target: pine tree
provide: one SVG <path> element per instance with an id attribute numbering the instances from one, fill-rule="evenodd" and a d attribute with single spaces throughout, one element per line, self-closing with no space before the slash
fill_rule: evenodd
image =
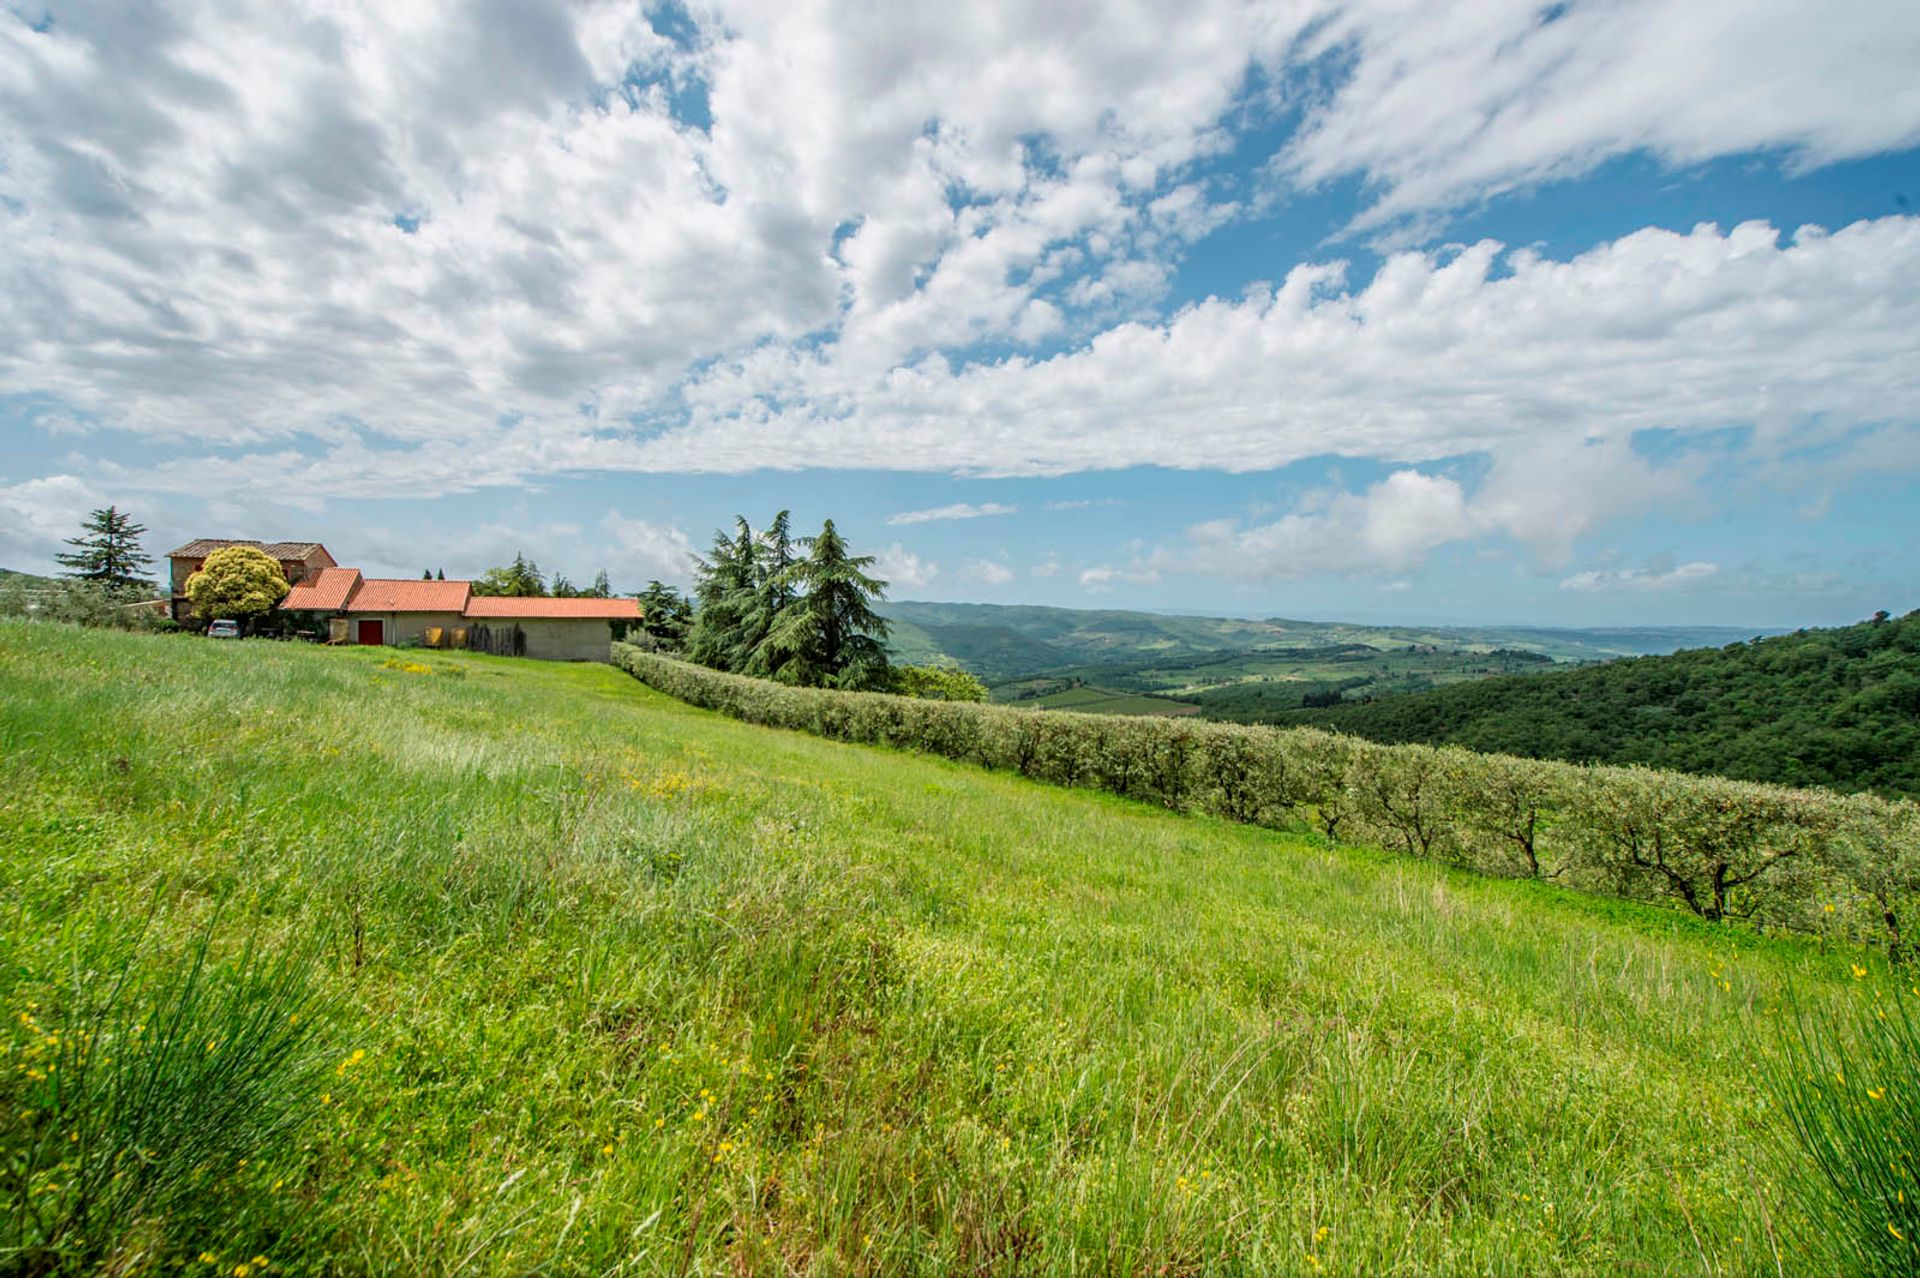
<path id="1" fill-rule="evenodd" d="M 800 541 L 808 554 L 789 571 L 799 595 L 783 613 L 768 640 L 781 653 L 780 678 L 803 685 L 848 688 L 884 688 L 889 680 L 888 660 L 882 641 L 888 633 L 888 622 L 873 610 L 872 604 L 884 597 L 887 582 L 866 575 L 875 557 L 851 555 L 831 520 L 826 520 L 819 535 Z"/>
<path id="2" fill-rule="evenodd" d="M 510 566 L 491 568 L 473 583 L 473 593 L 481 596 L 504 597 L 541 597 L 548 593 L 544 579 L 536 564 L 521 554 L 517 554 Z"/>
<path id="3" fill-rule="evenodd" d="M 153 590 L 153 581 L 143 574 L 152 561 L 143 551 L 139 539 L 147 531 L 145 527 L 134 523 L 130 514 L 111 507 L 92 511 L 83 525 L 83 535 L 64 543 L 77 548 L 77 553 L 60 553 L 55 556 L 70 578 L 92 582 L 117 590 Z"/>
<path id="4" fill-rule="evenodd" d="M 734 536 L 717 530 L 709 559 L 696 559 L 694 595 L 699 609 L 687 639 L 688 658 L 720 670 L 738 670 L 746 655 L 742 648 L 743 611 L 756 581 L 761 543 L 744 517 L 737 516 Z"/>
<path id="5" fill-rule="evenodd" d="M 656 579 L 649 582 L 647 588 L 636 595 L 642 610 L 641 628 L 663 647 L 677 648 L 683 643 L 692 620 L 691 603 L 676 590 Z"/>
<path id="6" fill-rule="evenodd" d="M 582 593 L 586 597 L 605 599 L 613 598 L 613 593 L 609 576 L 606 570 L 603 568 L 598 570 L 590 587 Z"/>
<path id="7" fill-rule="evenodd" d="M 435 579 L 439 581 L 445 581 L 444 571 L 443 568 L 436 571 Z"/>
<path id="8" fill-rule="evenodd" d="M 422 580 L 433 580 L 432 570 L 423 569 Z"/>
<path id="9" fill-rule="evenodd" d="M 739 601 L 740 631 L 738 643 L 743 655 L 739 671 L 759 678 L 778 678 L 789 654 L 781 645 L 770 642 L 774 629 L 795 599 L 794 571 L 797 561 L 791 530 L 790 512 L 782 509 L 760 535 L 760 551 L 756 559 L 754 579 Z"/>

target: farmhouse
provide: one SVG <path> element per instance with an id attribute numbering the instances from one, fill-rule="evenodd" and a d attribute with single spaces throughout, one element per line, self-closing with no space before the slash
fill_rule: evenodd
<path id="1" fill-rule="evenodd" d="M 167 553 L 170 567 L 170 612 L 176 622 L 184 619 L 192 610 L 185 592 L 186 579 L 202 568 L 208 555 L 217 550 L 235 546 L 253 546 L 278 561 L 288 583 L 297 586 L 334 567 L 336 562 L 321 543 L 279 542 L 263 542 L 255 540 L 203 538 L 192 541 Z"/>
<path id="2" fill-rule="evenodd" d="M 464 648 L 544 659 L 608 661 L 614 622 L 638 621 L 641 615 L 637 600 L 626 598 L 518 598 L 474 596 L 469 581 L 366 578 L 356 569 L 333 566 L 294 586 L 280 607 L 326 624 L 328 642 L 352 645 L 420 643 L 430 647 Z"/>

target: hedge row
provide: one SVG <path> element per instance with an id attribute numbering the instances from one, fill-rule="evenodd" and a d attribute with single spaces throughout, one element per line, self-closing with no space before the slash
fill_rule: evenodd
<path id="1" fill-rule="evenodd" d="M 753 723 L 800 730 L 839 740 L 918 750 L 1062 785 L 1083 787 L 1272 828 L 1306 822 L 1330 839 L 1354 839 L 1497 875 L 1535 877 L 1636 900 L 1676 904 L 1707 920 L 1730 919 L 1884 945 L 1896 962 L 1911 948 L 1903 933 L 1920 902 L 1920 804 L 1632 768 L 1583 766 L 1413 745 L 1384 746 L 1312 729 L 1285 730 L 1180 719 L 1091 715 L 794 687 L 718 672 L 618 643 L 614 660 L 640 680 L 670 696 Z"/>

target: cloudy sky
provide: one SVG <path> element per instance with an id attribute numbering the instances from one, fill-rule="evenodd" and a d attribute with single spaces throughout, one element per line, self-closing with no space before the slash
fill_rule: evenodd
<path id="1" fill-rule="evenodd" d="M 898 596 L 1378 619 L 1821 624 L 1920 605 L 1920 11 L 1908 0 L 1215 2 L 845 4 L 774 0 L 685 5 L 507 0 L 360 5 L 295 1 L 3 3 L 0 24 L 0 565 L 40 570 L 88 507 L 116 501 L 146 520 L 153 550 L 196 535 L 315 539 L 367 571 L 473 573 L 518 551 L 582 580 L 604 565 L 622 588 L 673 578 L 733 513 L 830 517 L 881 560 Z"/>

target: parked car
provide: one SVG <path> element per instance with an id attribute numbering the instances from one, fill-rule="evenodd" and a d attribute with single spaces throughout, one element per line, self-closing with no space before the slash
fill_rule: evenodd
<path id="1" fill-rule="evenodd" d="M 230 619 L 215 619 L 208 628 L 207 637 L 221 639 L 237 639 L 241 637 L 241 630 L 238 622 Z"/>

